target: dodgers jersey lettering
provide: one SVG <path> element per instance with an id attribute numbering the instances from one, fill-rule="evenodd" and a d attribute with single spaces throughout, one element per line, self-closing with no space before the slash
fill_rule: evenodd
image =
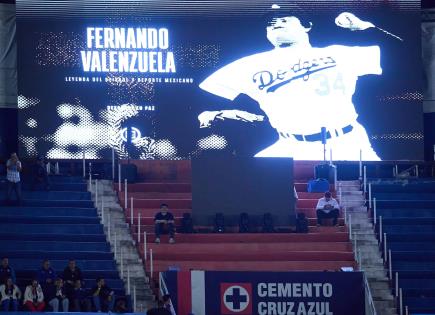
<path id="1" fill-rule="evenodd" d="M 370 74 L 380 75 L 382 71 L 380 64 L 380 50 L 378 46 L 356 47 L 335 45 L 322 48 L 297 48 L 289 47 L 276 49 L 242 58 L 231 63 L 216 71 L 200 84 L 200 88 L 216 95 L 232 100 L 242 93 L 248 95 L 259 103 L 262 110 L 266 113 L 272 126 L 279 132 L 298 134 L 306 134 L 319 133 L 321 126 L 331 129 L 344 127 L 354 122 L 357 116 L 352 100 L 357 80 L 359 76 Z"/>

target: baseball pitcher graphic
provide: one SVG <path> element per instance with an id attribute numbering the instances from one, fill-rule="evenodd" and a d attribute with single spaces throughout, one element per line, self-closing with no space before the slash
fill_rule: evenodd
<path id="1" fill-rule="evenodd" d="M 323 160 L 323 150 L 321 128 L 326 127 L 327 149 L 332 149 L 335 160 L 355 160 L 359 158 L 359 150 L 363 151 L 363 160 L 380 160 L 372 147 L 364 127 L 357 122 L 357 115 L 352 99 L 358 78 L 365 75 L 382 75 L 380 60 L 381 53 L 379 46 L 351 46 L 335 45 L 319 48 L 310 46 L 309 33 L 313 25 L 304 26 L 297 14 L 282 12 L 279 6 L 274 4 L 267 28 L 267 38 L 274 47 L 272 50 L 248 56 L 235 61 L 219 69 L 204 80 L 199 86 L 202 90 L 233 101 L 239 94 L 245 94 L 257 102 L 278 134 L 280 140 L 257 153 L 256 157 L 292 157 L 299 160 Z M 264 120 L 263 116 L 235 109 L 233 110 L 205 111 L 198 116 L 201 128 L 210 127 L 214 121 L 230 119 L 251 122 Z M 369 28 L 375 28 L 401 41 L 397 36 L 377 27 L 371 23 L 363 21 L 351 13 L 343 12 L 335 20 L 336 25 L 354 31 L 362 31 Z"/>

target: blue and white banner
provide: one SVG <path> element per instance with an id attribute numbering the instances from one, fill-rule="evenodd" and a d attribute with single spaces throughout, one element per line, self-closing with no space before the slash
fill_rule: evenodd
<path id="1" fill-rule="evenodd" d="M 183 284 L 172 284 L 167 287 L 174 288 L 183 288 L 183 290 L 177 290 L 177 294 L 171 292 L 177 301 L 189 299 L 192 303 L 188 306 L 184 302 L 182 307 L 176 307 L 179 315 L 186 315 L 190 312 L 195 315 L 228 315 L 232 314 L 253 315 L 365 315 L 365 300 L 363 278 L 363 274 L 358 272 L 215 272 L 191 271 L 189 281 L 183 281 Z M 175 277 L 167 274 L 168 281 L 181 280 L 181 277 Z"/>

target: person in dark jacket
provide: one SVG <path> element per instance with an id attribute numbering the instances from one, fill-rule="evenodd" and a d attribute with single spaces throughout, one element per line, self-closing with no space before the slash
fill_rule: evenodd
<path id="1" fill-rule="evenodd" d="M 74 259 L 70 259 L 68 265 L 64 270 L 63 275 L 63 279 L 65 283 L 65 289 L 67 296 L 71 296 L 75 283 L 76 280 L 80 280 L 83 281 L 83 277 L 80 268 L 76 266 L 76 263 Z"/>
<path id="2" fill-rule="evenodd" d="M 96 286 L 91 291 L 93 303 L 95 308 L 97 312 L 101 312 L 103 310 L 113 311 L 114 307 L 115 301 L 114 291 L 109 287 L 105 284 L 105 280 L 102 278 L 97 278 L 96 282 Z"/>
<path id="3" fill-rule="evenodd" d="M 6 280 L 9 278 L 11 278 L 14 284 L 15 282 L 16 284 L 16 277 L 14 269 L 9 265 L 9 261 L 7 257 L 3 257 L 2 260 L 0 268 L 0 284 L 5 284 Z"/>
<path id="4" fill-rule="evenodd" d="M 53 285 L 57 277 L 56 273 L 50 266 L 50 262 L 47 258 L 42 263 L 42 265 L 40 269 L 37 273 L 37 277 L 38 281 L 43 289 L 44 290 L 47 285 Z"/>
<path id="5" fill-rule="evenodd" d="M 74 288 L 72 292 L 71 299 L 73 307 L 75 312 L 90 312 L 91 310 L 91 304 L 87 290 L 82 287 L 82 285 L 81 280 L 77 280 L 76 279 Z"/>
<path id="6" fill-rule="evenodd" d="M 59 306 L 62 305 L 62 311 L 64 312 L 68 312 L 69 310 L 69 300 L 66 295 L 63 286 L 64 284 L 62 279 L 61 278 L 57 278 L 54 283 L 50 285 L 46 285 L 45 290 L 44 288 L 46 301 L 52 308 L 53 312 L 59 312 Z"/>

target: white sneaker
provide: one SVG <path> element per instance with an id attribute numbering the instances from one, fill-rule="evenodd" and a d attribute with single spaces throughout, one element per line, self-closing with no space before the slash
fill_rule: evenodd
<path id="1" fill-rule="evenodd" d="M 174 238 L 170 238 L 169 241 L 170 244 L 174 244 L 175 242 Z"/>
<path id="2" fill-rule="evenodd" d="M 156 244 L 159 244 L 160 242 L 160 238 L 156 238 L 155 241 Z"/>

